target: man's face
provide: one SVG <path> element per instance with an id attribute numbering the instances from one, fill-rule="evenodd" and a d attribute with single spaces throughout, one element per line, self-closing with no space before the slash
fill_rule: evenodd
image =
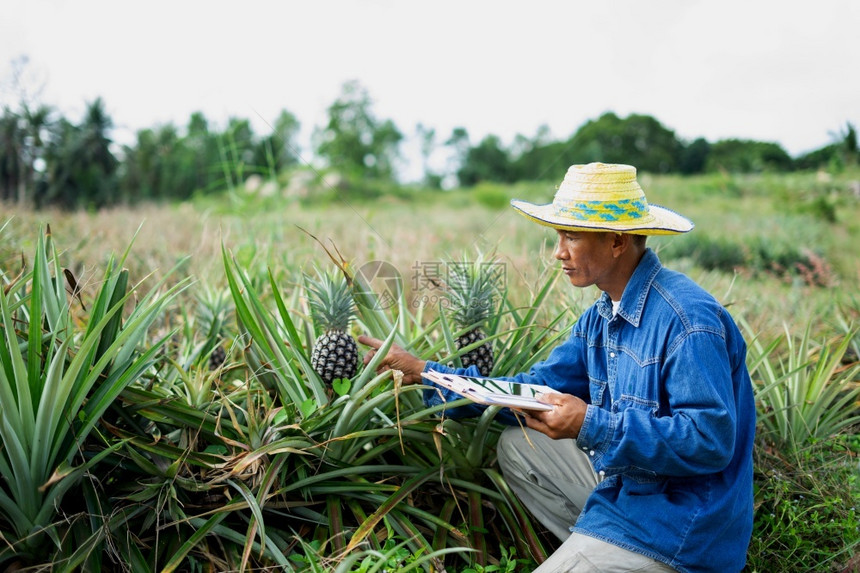
<path id="1" fill-rule="evenodd" d="M 612 278 L 610 274 L 615 265 L 612 248 L 616 234 L 609 232 L 584 232 L 557 230 L 558 236 L 558 244 L 554 254 L 555 258 L 561 262 L 563 271 L 569 279 L 572 285 L 579 287 L 587 287 L 593 285 L 605 290 Z"/>

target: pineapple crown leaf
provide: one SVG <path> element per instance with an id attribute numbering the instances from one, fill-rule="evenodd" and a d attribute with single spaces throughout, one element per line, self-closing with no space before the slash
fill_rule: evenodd
<path id="1" fill-rule="evenodd" d="M 347 280 L 341 273 L 327 273 L 317 269 L 316 273 L 319 278 L 314 278 L 306 274 L 304 276 L 311 316 L 315 324 L 319 325 L 324 331 L 337 330 L 347 331 L 355 312 L 355 304 Z"/>
<path id="2" fill-rule="evenodd" d="M 500 277 L 497 266 L 493 259 L 486 261 L 480 256 L 474 261 L 452 261 L 447 264 L 448 272 L 447 289 L 445 295 L 452 318 L 456 323 L 462 326 L 480 326 L 491 317 L 494 312 L 500 289 Z"/>
<path id="3" fill-rule="evenodd" d="M 219 290 L 207 286 L 195 296 L 197 303 L 195 315 L 199 330 L 205 332 L 210 336 L 217 336 L 225 334 L 225 326 L 230 316 L 234 311 L 234 303 L 230 291 L 225 289 Z"/>

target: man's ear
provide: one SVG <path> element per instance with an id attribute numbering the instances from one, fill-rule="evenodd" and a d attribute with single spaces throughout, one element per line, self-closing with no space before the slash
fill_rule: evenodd
<path id="1" fill-rule="evenodd" d="M 631 235 L 622 233 L 613 233 L 612 243 L 611 246 L 614 258 L 619 257 L 631 247 Z"/>

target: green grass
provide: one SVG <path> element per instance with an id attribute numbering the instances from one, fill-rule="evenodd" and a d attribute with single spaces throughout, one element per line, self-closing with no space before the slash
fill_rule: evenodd
<path id="1" fill-rule="evenodd" d="M 842 435 L 808 445 L 796 452 L 786 455 L 761 442 L 756 449 L 754 482 L 756 515 L 753 535 L 749 552 L 747 570 L 762 573 L 772 571 L 804 573 L 815 571 L 842 571 L 841 565 L 847 562 L 860 545 L 860 510 L 856 503 L 860 496 L 860 480 L 857 469 L 857 458 L 860 453 L 860 436 Z"/>

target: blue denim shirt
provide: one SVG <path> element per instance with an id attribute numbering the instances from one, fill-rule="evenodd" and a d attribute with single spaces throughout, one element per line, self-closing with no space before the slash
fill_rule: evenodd
<path id="1" fill-rule="evenodd" d="M 753 524 L 753 472 L 752 453 L 756 418 L 752 386 L 745 362 L 746 345 L 730 314 L 709 294 L 684 275 L 663 268 L 657 256 L 648 249 L 624 290 L 618 314 L 613 317 L 611 302 L 606 293 L 576 321 L 568 340 L 555 348 L 545 361 L 511 380 L 544 385 L 583 398 L 589 405 L 576 445 L 589 455 L 595 470 L 603 479 L 593 491 L 573 529 L 666 563 L 680 571 L 724 573 L 743 569 Z M 431 404 L 458 397 L 446 391 L 426 390 L 425 401 Z M 476 413 L 475 407 L 468 406 L 446 414 L 465 415 Z M 426 367 L 449 372 L 456 371 L 431 361 Z"/>

